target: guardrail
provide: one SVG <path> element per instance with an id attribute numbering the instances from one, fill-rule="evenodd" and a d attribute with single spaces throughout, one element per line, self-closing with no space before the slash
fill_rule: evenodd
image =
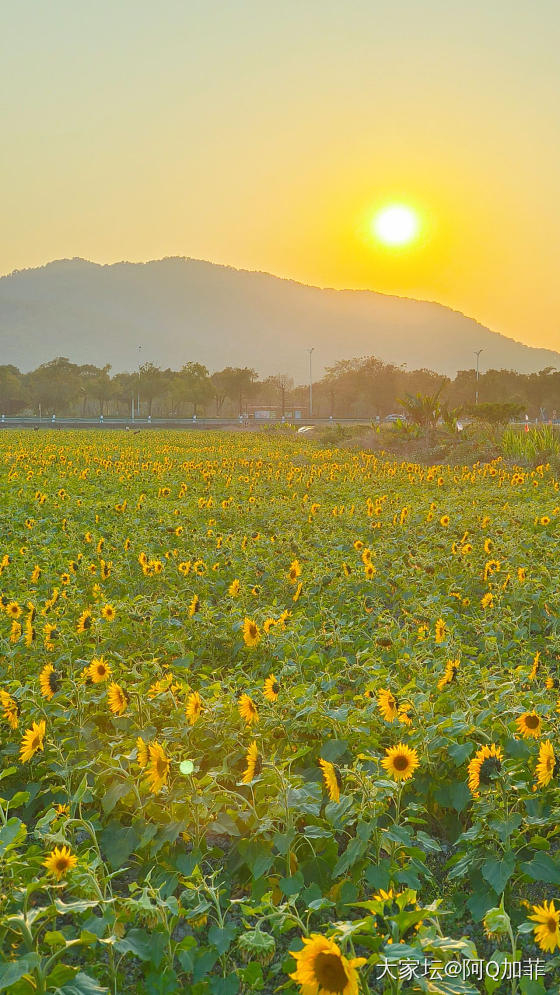
<path id="1" fill-rule="evenodd" d="M 0 420 L 0 428 L 67 429 L 77 429 L 81 428 L 137 430 L 144 429 L 184 429 L 193 430 L 226 427 L 250 429 L 286 425 L 291 425 L 297 428 L 316 425 L 330 426 L 343 425 L 361 425 L 374 426 L 394 424 L 394 419 L 378 421 L 374 418 L 361 417 L 316 417 L 296 419 L 278 419 L 226 417 L 170 418 L 131 418 L 115 416 L 101 418 L 89 417 L 64 417 L 10 416 L 1 415 Z M 526 428 L 546 425 L 555 429 L 560 428 L 560 420 L 547 420 L 543 421 L 535 419 L 531 421 L 510 421 L 512 427 Z"/>

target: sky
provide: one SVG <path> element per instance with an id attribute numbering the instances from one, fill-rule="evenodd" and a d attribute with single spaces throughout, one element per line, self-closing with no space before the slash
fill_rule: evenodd
<path id="1" fill-rule="evenodd" d="M 75 255 L 103 263 L 187 256 L 275 274 L 319 286 L 359 288 L 437 301 L 474 317 L 492 329 L 532 345 L 560 349 L 560 121 L 559 82 L 560 4 L 555 0 L 343 0 L 95 0 L 20 0 L 3 6 L 0 22 L 0 111 L 3 131 L 0 152 L 0 275 Z M 377 211 L 394 202 L 412 207 L 420 219 L 420 236 L 406 248 L 388 248 L 373 237 L 370 222 Z"/>

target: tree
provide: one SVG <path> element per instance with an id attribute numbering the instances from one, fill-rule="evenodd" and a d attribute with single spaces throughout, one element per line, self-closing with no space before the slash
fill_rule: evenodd
<path id="1" fill-rule="evenodd" d="M 506 424 L 513 419 L 521 414 L 523 410 L 523 405 L 513 402 L 484 402 L 477 405 L 469 405 L 466 409 L 469 416 L 477 420 L 486 422 L 494 426 Z"/>
<path id="2" fill-rule="evenodd" d="M 18 368 L 12 365 L 0 366 L 0 413 L 10 415 L 14 415 L 25 409 L 28 398 L 24 385 L 22 376 Z"/>
<path id="3" fill-rule="evenodd" d="M 199 407 L 204 407 L 214 395 L 214 386 L 209 376 L 208 369 L 204 365 L 194 362 L 189 362 L 182 367 L 173 386 L 174 392 L 177 397 L 192 404 L 194 416 L 198 414 Z"/>
<path id="4" fill-rule="evenodd" d="M 110 377 L 109 372 L 111 368 L 111 364 L 106 364 L 102 369 L 94 366 L 84 366 L 80 367 L 80 373 L 85 401 L 89 396 L 98 402 L 100 415 L 104 414 L 105 405 L 115 394 L 115 386 Z"/>
<path id="5" fill-rule="evenodd" d="M 147 402 L 148 412 L 148 416 L 151 417 L 152 413 L 153 402 L 155 398 L 161 396 L 165 391 L 169 383 L 169 377 L 165 375 L 161 369 L 150 362 L 146 362 L 139 368 L 138 385 L 139 396 Z"/>
<path id="6" fill-rule="evenodd" d="M 33 406 L 40 409 L 43 413 L 66 413 L 79 396 L 81 387 L 79 367 L 64 357 L 59 357 L 40 366 L 35 370 L 25 376 L 24 381 L 28 389 Z"/>
<path id="7" fill-rule="evenodd" d="M 217 414 L 219 414 L 226 398 L 237 402 L 239 414 L 243 412 L 243 402 L 254 393 L 255 385 L 258 375 L 254 369 L 248 368 L 236 368 L 228 367 L 213 374 L 211 378 L 215 392 Z"/>
<path id="8" fill-rule="evenodd" d="M 413 396 L 409 394 L 399 400 L 406 414 L 408 419 L 427 431 L 429 433 L 435 428 L 441 415 L 441 405 L 439 400 L 439 396 L 445 384 L 445 380 L 433 395 L 423 395 L 419 393 Z"/>

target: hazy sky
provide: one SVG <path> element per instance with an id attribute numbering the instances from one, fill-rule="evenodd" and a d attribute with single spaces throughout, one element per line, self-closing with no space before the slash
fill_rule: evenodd
<path id="1" fill-rule="evenodd" d="M 273 273 L 324 286 L 357 287 L 441 301 L 525 342 L 560 349 L 560 102 L 560 4 L 555 0 L 335 0 L 37 0 L 3 3 L 0 21 L 1 197 L 0 273 L 42 264 L 54 258 L 80 256 L 102 262 L 185 255 Z M 371 237 L 368 224 L 377 207 L 397 201 L 415 206 L 423 220 L 423 237 L 410 250 L 384 250 Z"/>

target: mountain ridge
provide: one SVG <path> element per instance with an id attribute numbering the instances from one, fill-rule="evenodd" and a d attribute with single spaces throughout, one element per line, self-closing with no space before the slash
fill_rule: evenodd
<path id="1" fill-rule="evenodd" d="M 115 371 L 137 368 L 138 360 L 176 368 L 191 360 L 205 363 L 212 370 L 228 365 L 253 365 L 262 376 L 286 371 L 299 383 L 308 380 L 308 348 L 314 348 L 315 377 L 338 360 L 373 354 L 387 362 L 407 365 L 409 369 L 425 367 L 450 375 L 474 366 L 474 349 L 482 348 L 482 368 L 511 368 L 528 374 L 549 366 L 560 367 L 560 352 L 531 346 L 492 330 L 462 312 L 437 302 L 388 294 L 374 290 L 312 286 L 287 277 L 181 256 L 170 256 L 144 262 L 97 263 L 80 257 L 52 260 L 39 267 L 17 269 L 0 278 L 0 363 L 10 362 L 24 370 L 62 354 L 77 362 L 110 363 Z"/>

